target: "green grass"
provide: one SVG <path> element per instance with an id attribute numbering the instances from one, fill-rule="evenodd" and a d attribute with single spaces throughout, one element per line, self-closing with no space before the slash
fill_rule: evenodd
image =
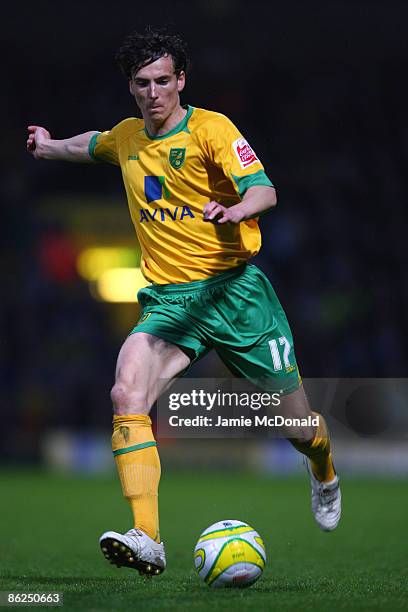
<path id="1" fill-rule="evenodd" d="M 97 542 L 100 533 L 107 529 L 125 531 L 131 526 L 129 511 L 115 479 L 63 477 L 35 472 L 4 472 L 0 474 L 2 517 L 0 525 L 0 551 L 1 589 L 19 591 L 64 591 L 64 609 L 80 611 L 170 610 L 274 610 L 326 611 L 406 610 L 408 597 L 408 567 L 406 555 L 406 514 L 408 492 L 402 481 L 343 481 L 344 512 L 340 527 L 333 534 L 322 533 L 315 524 L 309 511 L 309 488 L 306 480 L 278 480 L 244 474 L 206 473 L 166 473 L 161 485 L 161 531 L 167 547 L 168 568 L 162 576 L 145 580 L 132 570 L 110 566 L 100 553 Z M 209 588 L 198 579 L 193 566 L 192 552 L 200 532 L 212 523 L 227 518 L 236 518 L 250 523 L 259 531 L 266 544 L 268 559 L 264 574 L 254 586 L 246 590 L 218 590 Z"/>

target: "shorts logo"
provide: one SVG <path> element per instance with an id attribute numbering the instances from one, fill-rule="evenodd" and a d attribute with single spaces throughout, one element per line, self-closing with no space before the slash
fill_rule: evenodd
<path id="1" fill-rule="evenodd" d="M 144 190 L 147 203 L 160 200 L 163 198 L 163 191 L 164 193 L 164 198 L 167 199 L 171 196 L 165 184 L 165 176 L 144 176 Z"/>
<path id="2" fill-rule="evenodd" d="M 248 143 L 244 138 L 239 138 L 233 142 L 232 146 L 235 153 L 240 163 L 242 169 L 244 169 L 255 163 L 259 161 L 255 153 L 251 147 Z"/>
<path id="3" fill-rule="evenodd" d="M 144 322 L 149 318 L 152 313 L 150 312 L 146 313 L 139 319 L 139 320 L 137 324 L 137 325 Z"/>
<path id="4" fill-rule="evenodd" d="M 171 148 L 170 151 L 169 156 L 169 160 L 170 164 L 174 169 L 178 169 L 181 168 L 184 163 L 185 159 L 186 149 L 184 148 Z"/>

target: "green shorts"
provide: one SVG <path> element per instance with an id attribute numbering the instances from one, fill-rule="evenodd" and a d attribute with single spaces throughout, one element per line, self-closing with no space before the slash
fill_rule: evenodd
<path id="1" fill-rule="evenodd" d="M 233 375 L 248 379 L 262 389 L 286 394 L 298 389 L 300 380 L 294 352 L 292 334 L 283 309 L 268 279 L 257 267 L 251 264 L 245 264 L 222 274 L 200 281 L 186 283 L 149 286 L 140 290 L 137 297 L 142 307 L 139 321 L 131 333 L 149 333 L 178 346 L 194 357 L 192 363 L 205 355 L 209 350 L 214 349 Z"/>

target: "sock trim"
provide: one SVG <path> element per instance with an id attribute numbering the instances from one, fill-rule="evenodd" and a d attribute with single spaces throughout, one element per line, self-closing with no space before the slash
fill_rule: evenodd
<path id="1" fill-rule="evenodd" d="M 148 447 L 157 446 L 157 443 L 154 441 L 151 441 L 147 442 L 131 446 L 113 451 L 113 455 L 116 456 L 121 454 L 125 454 L 131 452 L 143 449 Z"/>

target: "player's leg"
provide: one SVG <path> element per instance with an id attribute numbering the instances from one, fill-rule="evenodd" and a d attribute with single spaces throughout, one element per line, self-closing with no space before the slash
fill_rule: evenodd
<path id="1" fill-rule="evenodd" d="M 320 528 L 326 531 L 331 531 L 336 528 L 341 516 L 341 494 L 337 475 L 333 463 L 329 431 L 324 417 L 320 414 L 311 411 L 302 385 L 299 389 L 281 398 L 280 412 L 286 417 L 297 418 L 304 418 L 308 416 L 318 417 L 318 425 L 314 428 L 296 428 L 290 427 L 283 433 L 298 451 L 304 455 L 305 463 L 311 479 L 312 495 L 312 511 L 316 521 Z"/>
<path id="2" fill-rule="evenodd" d="M 161 471 L 159 457 L 151 426 L 149 414 L 151 407 L 164 389 L 181 372 L 190 364 L 190 358 L 177 346 L 150 334 L 141 332 L 130 335 L 126 340 L 119 354 L 116 371 L 116 379 L 111 394 L 114 409 L 112 445 L 124 496 L 130 503 L 134 518 L 134 528 L 124 535 L 113 532 L 105 532 L 99 541 L 106 558 L 119 567 L 126 566 L 138 569 L 142 573 L 160 573 L 165 567 L 164 545 L 160 543 L 158 503 L 158 489 Z"/>
<path id="3" fill-rule="evenodd" d="M 316 521 L 320 528 L 326 531 L 331 531 L 336 528 L 341 516 L 341 495 L 338 478 L 334 468 L 332 456 L 329 432 L 325 419 L 322 415 L 311 410 L 302 385 L 297 390 L 282 396 L 279 411 L 285 418 L 298 419 L 303 419 L 311 416 L 319 418 L 317 427 L 304 427 L 290 426 L 285 428 L 282 433 L 305 458 L 305 463 L 311 479 L 312 495 L 312 511 Z"/>
<path id="4" fill-rule="evenodd" d="M 337 477 L 334 470 L 328 430 L 323 416 L 311 411 L 299 376 L 294 351 L 292 334 L 284 312 L 272 287 L 262 272 L 253 266 L 248 266 L 246 271 L 240 277 L 229 284 L 223 302 L 224 327 L 218 323 L 216 346 L 219 355 L 234 374 L 249 379 L 265 391 L 280 392 L 281 402 L 276 412 L 286 418 L 305 418 L 309 416 L 319 416 L 319 427 L 289 427 L 282 432 L 299 452 L 308 458 L 313 491 L 313 502 L 312 507 L 317 521 L 322 528 L 329 530 L 334 529 L 340 519 L 340 495 Z M 233 329 L 233 335 L 227 336 L 229 328 Z M 234 320 L 233 327 L 229 323 Z"/>
<path id="5" fill-rule="evenodd" d="M 318 417 L 319 426 L 309 426 L 301 427 L 294 425 L 283 428 L 282 433 L 292 444 L 297 450 L 309 458 L 312 471 L 317 480 L 324 483 L 330 482 L 334 479 L 336 474 L 334 469 L 328 428 L 325 420 L 323 416 L 311 410 L 304 390 L 303 384 L 297 390 L 282 396 L 279 411 L 285 418 L 298 419 L 303 419 L 309 417 Z"/>
<path id="6" fill-rule="evenodd" d="M 310 416 L 318 418 L 318 426 L 289 425 L 281 428 L 280 432 L 305 458 L 305 464 L 310 476 L 312 491 L 312 511 L 316 521 L 320 528 L 326 531 L 331 531 L 336 528 L 341 516 L 341 496 L 338 479 L 333 464 L 329 432 L 326 422 L 323 416 L 311 410 L 302 384 L 298 388 L 280 396 L 280 404 L 275 409 L 275 415 L 280 415 L 287 419 L 306 419 Z M 253 380 L 258 379 L 264 390 L 274 392 L 285 386 L 285 379 L 281 377 L 273 389 L 273 379 L 268 379 L 263 371 L 260 371 L 259 363 L 262 359 L 259 352 L 260 346 L 244 352 L 234 351 L 221 351 L 221 355 L 226 365 L 232 369 L 234 373 Z M 267 363 L 268 355 L 264 350 L 264 363 Z M 289 384 L 293 385 L 293 378 L 289 377 Z"/>
<path id="7" fill-rule="evenodd" d="M 111 392 L 114 414 L 120 416 L 130 414 L 139 414 L 148 415 L 154 402 L 177 375 L 189 366 L 191 360 L 184 351 L 176 345 L 150 333 L 138 332 L 128 336 L 121 349 L 118 357 L 114 385 Z"/>
<path id="8" fill-rule="evenodd" d="M 157 502 L 157 494 L 160 475 L 160 461 L 152 431 L 149 413 L 153 404 L 172 379 L 189 365 L 190 360 L 180 348 L 153 335 L 141 332 L 130 335 L 122 346 L 118 357 L 115 383 L 111 392 L 114 412 L 112 446 L 124 494 L 132 507 L 135 528 L 141 529 L 156 541 L 160 541 Z"/>

